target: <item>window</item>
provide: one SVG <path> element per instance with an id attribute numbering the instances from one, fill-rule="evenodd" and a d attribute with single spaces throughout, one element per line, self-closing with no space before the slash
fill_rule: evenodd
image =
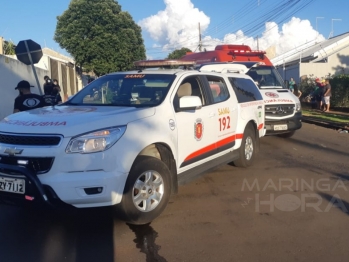
<path id="1" fill-rule="evenodd" d="M 115 74 L 104 76 L 93 81 L 66 103 L 74 105 L 84 105 L 88 104 L 92 105 L 115 106 L 131 106 L 135 107 L 148 106 L 155 106 L 160 104 L 164 100 L 175 77 L 174 75 L 156 74 Z"/>
<path id="2" fill-rule="evenodd" d="M 229 97 L 229 93 L 227 89 L 227 87 L 223 79 L 219 77 L 213 76 L 207 76 L 207 79 L 210 87 L 211 93 L 215 104 L 216 103 L 221 102 L 227 100 Z"/>
<path id="3" fill-rule="evenodd" d="M 285 88 L 283 81 L 277 70 L 274 67 L 270 66 L 259 66 L 257 67 L 252 67 L 247 73 L 255 82 L 259 88 L 276 88 L 274 87 L 281 88 Z"/>
<path id="4" fill-rule="evenodd" d="M 183 80 L 180 85 L 176 93 L 173 103 L 175 111 L 178 112 L 179 106 L 179 99 L 184 96 L 198 96 L 201 100 L 203 107 L 205 104 L 205 99 L 203 93 L 201 82 L 198 77 L 194 76 L 190 77 L 188 77 Z"/>
<path id="5" fill-rule="evenodd" d="M 239 103 L 249 102 L 258 100 L 262 100 L 262 97 L 258 89 L 251 79 L 243 78 L 237 78 L 229 77 L 229 80 L 231 84 L 232 85 L 236 95 Z"/>

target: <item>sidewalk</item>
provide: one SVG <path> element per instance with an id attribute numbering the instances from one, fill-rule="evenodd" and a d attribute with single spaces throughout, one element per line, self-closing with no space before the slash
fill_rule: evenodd
<path id="1" fill-rule="evenodd" d="M 304 116 L 303 114 L 302 120 L 304 123 L 308 123 L 313 124 L 324 127 L 339 130 L 345 130 L 349 132 L 349 121 L 348 119 L 348 123 L 336 122 L 328 120 L 320 119 L 316 117 L 308 116 Z M 315 109 L 306 108 L 307 112 L 308 111 L 325 115 L 335 115 L 344 116 L 349 118 L 349 113 L 331 110 L 328 112 L 322 112 L 321 110 Z"/>

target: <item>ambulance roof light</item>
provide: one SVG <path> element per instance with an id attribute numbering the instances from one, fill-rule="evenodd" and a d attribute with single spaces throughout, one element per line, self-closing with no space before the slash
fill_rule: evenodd
<path id="1" fill-rule="evenodd" d="M 174 60 L 142 60 L 134 62 L 135 67 L 140 68 L 148 68 L 167 67 L 176 67 L 181 66 L 188 67 L 192 67 L 197 63 L 194 61 Z"/>

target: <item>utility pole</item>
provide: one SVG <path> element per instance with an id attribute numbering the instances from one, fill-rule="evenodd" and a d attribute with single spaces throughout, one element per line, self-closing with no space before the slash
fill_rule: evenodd
<path id="1" fill-rule="evenodd" d="M 257 42 L 257 50 L 259 50 L 259 39 L 258 34 L 256 38 Z"/>
<path id="2" fill-rule="evenodd" d="M 202 49 L 202 45 L 201 32 L 200 23 L 198 24 L 199 30 L 199 50 L 201 53 Z"/>

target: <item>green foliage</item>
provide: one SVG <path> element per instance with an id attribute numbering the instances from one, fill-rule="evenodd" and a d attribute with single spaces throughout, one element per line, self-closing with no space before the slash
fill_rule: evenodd
<path id="1" fill-rule="evenodd" d="M 316 85 L 315 81 L 316 77 L 315 78 L 312 74 L 308 76 L 310 77 L 304 78 L 302 79 L 300 83 L 299 87 L 302 93 L 302 97 L 305 97 L 312 93 L 315 89 Z"/>
<path id="2" fill-rule="evenodd" d="M 184 47 L 183 48 L 176 50 L 175 50 L 168 55 L 167 59 L 179 59 L 183 56 L 188 52 L 193 52 L 189 49 Z"/>
<path id="3" fill-rule="evenodd" d="M 332 93 L 331 100 L 331 107 L 349 107 L 349 75 L 347 74 L 339 74 L 341 75 L 331 76 L 326 76 L 330 78 L 331 92 Z M 307 78 L 302 80 L 300 84 L 301 89 L 302 93 L 302 97 L 305 97 L 314 91 L 316 86 L 315 82 L 315 78 L 314 75 L 310 75 Z"/>
<path id="4" fill-rule="evenodd" d="M 332 89 L 331 106 L 340 107 L 349 107 L 349 75 L 347 74 L 342 74 L 334 77 L 330 80 L 331 87 Z"/>
<path id="5" fill-rule="evenodd" d="M 15 46 L 13 42 L 11 41 L 4 41 L 4 48 L 3 48 L 5 56 L 6 55 L 15 55 Z"/>
<path id="6" fill-rule="evenodd" d="M 74 57 L 76 63 L 86 71 L 92 71 L 98 76 L 108 73 L 118 71 L 124 71 L 132 69 L 134 61 L 146 59 L 145 49 L 141 33 L 141 29 L 133 20 L 129 13 L 121 11 L 121 7 L 115 0 L 72 0 L 68 8 L 62 15 L 57 17 L 57 24 L 54 39 L 57 43 Z"/>

